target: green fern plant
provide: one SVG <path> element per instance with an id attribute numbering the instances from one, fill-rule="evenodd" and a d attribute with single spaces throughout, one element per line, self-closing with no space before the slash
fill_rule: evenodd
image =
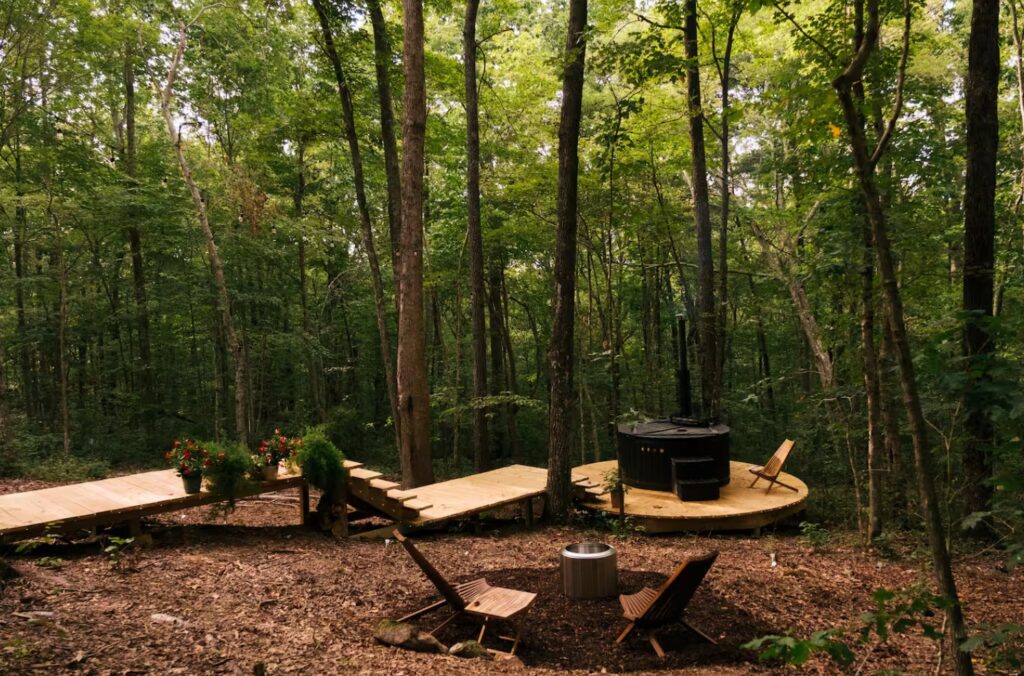
<path id="1" fill-rule="evenodd" d="M 322 491 L 330 501 L 343 495 L 347 477 L 347 471 L 344 466 L 344 455 L 327 437 L 322 428 L 316 427 L 307 430 L 300 448 L 295 459 L 296 464 L 300 467 L 303 475 L 310 484 Z"/>

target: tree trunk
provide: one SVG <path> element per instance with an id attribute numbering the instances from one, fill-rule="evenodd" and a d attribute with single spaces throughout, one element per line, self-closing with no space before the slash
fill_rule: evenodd
<path id="1" fill-rule="evenodd" d="M 237 439 L 244 446 L 249 446 L 250 434 L 248 415 L 248 368 L 244 347 L 235 327 L 223 267 L 214 235 L 209 220 L 204 199 L 192 175 L 191 168 L 186 157 L 172 108 L 174 83 L 185 52 L 187 41 L 187 30 L 185 24 L 179 24 L 177 48 L 172 58 L 164 88 L 159 91 L 160 107 L 176 156 L 181 175 L 190 192 L 205 242 L 217 294 L 221 327 L 233 359 L 235 427 Z"/>
<path id="2" fill-rule="evenodd" d="M 35 383 L 34 362 L 27 331 L 25 293 L 25 272 L 24 268 L 25 254 L 24 239 L 27 233 L 28 222 L 28 212 L 21 199 L 24 195 L 22 187 L 22 167 L 20 137 L 20 132 L 14 136 L 13 151 L 15 170 L 15 195 L 19 199 L 15 211 L 15 221 L 13 229 L 13 242 L 15 285 L 15 298 L 17 322 L 17 337 L 19 345 L 19 356 L 23 393 L 23 404 L 27 415 L 30 421 L 36 412 L 37 398 Z"/>
<path id="3" fill-rule="evenodd" d="M 487 289 L 488 294 L 486 300 L 489 319 L 490 365 L 491 374 L 489 395 L 500 396 L 506 389 L 504 351 L 502 345 L 503 341 L 501 307 L 501 291 L 502 261 L 497 255 L 490 260 L 488 272 Z M 493 410 L 494 425 L 491 429 L 490 451 L 492 458 L 503 458 L 507 455 L 508 445 L 505 422 L 507 406 L 495 406 Z"/>
<path id="4" fill-rule="evenodd" d="M 389 334 L 387 324 L 387 314 L 383 285 L 366 194 L 362 160 L 354 117 L 353 103 L 346 76 L 336 49 L 328 17 L 322 0 L 312 0 L 318 16 L 324 40 L 324 50 L 333 68 L 343 113 L 345 132 L 353 167 L 353 177 L 363 242 L 369 265 L 381 355 L 391 414 L 394 425 L 396 450 L 400 453 L 402 424 L 399 418 L 395 373 L 392 360 Z"/>
<path id="5" fill-rule="evenodd" d="M 314 349 L 314 339 L 311 319 L 309 310 L 306 253 L 305 228 L 304 223 L 301 227 L 298 248 L 299 291 L 303 336 L 309 380 L 309 391 L 318 421 L 322 424 L 326 419 L 326 409 L 321 384 L 321 369 L 319 357 Z M 294 217 L 301 223 L 304 217 L 304 200 L 306 192 L 305 151 L 306 138 L 300 138 L 297 145 L 297 166 L 296 183 L 293 194 Z"/>
<path id="6" fill-rule="evenodd" d="M 143 403 L 148 407 L 154 404 L 153 380 L 146 285 L 140 230 L 136 222 L 139 216 L 133 197 L 137 189 L 137 149 L 135 115 L 135 82 L 134 49 L 130 47 L 126 51 L 123 69 L 125 93 L 124 132 L 125 139 L 124 168 L 128 181 L 128 189 L 131 197 L 128 208 L 128 226 L 127 231 L 130 249 L 135 309 L 136 330 L 138 337 L 138 360 L 136 372 L 142 392 Z M 150 424 L 151 416 L 146 414 L 143 419 L 145 425 Z"/>
<path id="7" fill-rule="evenodd" d="M 891 329 L 903 394 L 904 405 L 908 412 L 922 510 L 928 534 L 938 590 L 950 602 L 946 612 L 952 640 L 951 647 L 959 676 L 973 674 L 971 654 L 958 648 L 967 638 L 966 626 L 957 591 L 933 478 L 931 472 L 933 459 L 927 436 L 927 424 L 924 417 L 907 333 L 901 294 L 898 286 L 885 213 L 875 180 L 875 167 L 890 138 L 901 108 L 902 89 L 910 38 L 910 6 L 904 2 L 904 24 L 903 51 L 899 67 L 895 111 L 888 127 L 879 140 L 875 150 L 869 154 L 864 128 L 854 99 L 853 86 L 863 78 L 864 69 L 877 43 L 879 28 L 878 0 L 867 0 L 867 20 L 863 41 L 842 74 L 833 81 L 843 112 L 865 209 L 871 226 L 874 245 L 883 292 L 885 310 Z"/>
<path id="8" fill-rule="evenodd" d="M 66 337 L 68 320 L 68 276 L 66 263 L 63 253 L 63 245 L 62 226 L 48 204 L 47 209 L 51 218 L 56 235 L 54 250 L 58 276 L 58 297 L 56 363 L 58 374 L 59 398 L 59 410 L 62 435 L 62 447 L 64 455 L 69 455 L 71 450 L 71 428 L 68 395 L 69 364 L 67 358 L 67 341 Z"/>
<path id="9" fill-rule="evenodd" d="M 388 197 L 387 202 L 392 265 L 396 284 L 399 278 L 399 244 L 401 228 L 401 179 L 398 158 L 390 76 L 390 69 L 393 56 L 391 44 L 387 34 L 387 28 L 382 11 L 380 0 L 366 0 L 371 21 L 374 41 L 374 55 L 382 140 L 384 155 Z"/>
<path id="10" fill-rule="evenodd" d="M 549 368 L 548 474 L 547 479 L 548 509 L 555 520 L 567 518 L 571 504 L 571 487 L 570 476 L 576 439 L 574 373 L 574 334 L 577 239 L 578 148 L 583 90 L 586 38 L 587 0 L 569 0 L 569 13 L 562 76 L 562 104 L 559 129 L 559 154 L 557 200 L 558 220 L 555 237 L 553 316 L 548 360 Z"/>
<path id="11" fill-rule="evenodd" d="M 403 0 L 403 66 L 405 82 L 403 120 L 402 189 L 402 224 L 400 240 L 399 311 L 397 362 L 399 410 L 402 431 L 400 456 L 403 487 L 409 488 L 433 482 L 433 473 L 430 440 L 429 388 L 427 378 L 423 283 L 423 225 L 426 112 L 423 9 L 422 0 Z"/>
<path id="12" fill-rule="evenodd" d="M 10 418 L 8 400 L 8 387 L 5 366 L 3 356 L 5 354 L 2 340 L 0 340 L 0 450 L 6 454 L 6 446 L 10 439 L 11 428 L 10 427 Z"/>
<path id="13" fill-rule="evenodd" d="M 995 197 L 998 145 L 998 97 L 1000 68 L 999 0 L 973 0 L 965 93 L 966 111 L 966 173 L 964 203 L 965 225 L 964 238 L 963 307 L 966 317 L 963 332 L 963 353 L 966 359 L 967 374 L 964 401 L 966 412 L 965 428 L 968 438 L 963 446 L 964 498 L 966 512 L 986 511 L 991 505 L 992 453 L 994 430 L 989 411 L 992 403 L 986 393 L 992 380 L 990 369 L 995 347 L 987 322 L 993 316 L 995 245 Z"/>
<path id="14" fill-rule="evenodd" d="M 743 4 L 737 3 L 733 9 L 728 28 L 726 44 L 720 69 L 721 103 L 722 107 L 721 116 L 720 149 L 721 155 L 719 246 L 719 292 L 716 343 L 717 348 L 716 379 L 716 401 L 720 401 L 723 393 L 723 375 L 725 371 L 726 351 L 726 324 L 729 302 L 728 273 L 728 225 L 730 216 L 731 196 L 730 171 L 730 132 L 729 117 L 730 113 L 731 57 L 734 40 L 735 31 L 743 11 Z"/>
<path id="15" fill-rule="evenodd" d="M 696 0 L 685 0 L 684 51 L 687 61 L 686 71 L 689 130 L 691 150 L 691 185 L 696 233 L 698 277 L 697 321 L 700 346 L 701 391 L 702 415 L 708 418 L 717 418 L 719 414 L 719 385 L 714 288 L 714 268 L 712 247 L 708 182 L 699 71 L 697 8 Z"/>
<path id="16" fill-rule="evenodd" d="M 883 477 L 882 446 L 879 372 L 874 333 L 874 255 L 870 222 L 865 222 L 862 227 L 863 240 L 862 287 L 861 342 L 864 386 L 866 399 L 867 427 L 868 513 L 868 537 L 873 540 L 881 535 L 883 526 L 882 498 L 883 494 Z"/>
<path id="17" fill-rule="evenodd" d="M 473 370 L 473 437 L 474 465 L 476 472 L 482 472 L 489 468 L 490 462 L 487 434 L 487 412 L 480 402 L 487 394 L 487 384 L 484 264 L 480 209 L 480 157 L 479 118 L 476 59 L 476 25 L 479 0 L 466 0 L 463 34 L 463 47 L 467 145 L 467 172 L 466 176 L 468 241 L 471 297 L 471 310 Z"/>

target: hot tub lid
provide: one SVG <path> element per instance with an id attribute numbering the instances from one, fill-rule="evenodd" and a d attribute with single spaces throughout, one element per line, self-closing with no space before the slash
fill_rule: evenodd
<path id="1" fill-rule="evenodd" d="M 720 423 L 710 424 L 688 419 L 663 419 L 634 424 L 630 423 L 620 424 L 617 430 L 622 434 L 639 437 L 658 438 L 705 438 L 721 436 L 730 432 L 730 427 Z"/>

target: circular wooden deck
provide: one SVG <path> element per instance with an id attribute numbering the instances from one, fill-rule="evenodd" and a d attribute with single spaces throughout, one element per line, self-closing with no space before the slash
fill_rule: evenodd
<path id="1" fill-rule="evenodd" d="M 750 484 L 754 477 L 747 471 L 753 464 L 736 461 L 731 461 L 731 482 L 722 488 L 719 500 L 696 502 L 683 502 L 670 492 L 630 488 L 625 496 L 625 513 L 649 533 L 662 533 L 687 531 L 742 530 L 759 528 L 801 511 L 804 507 L 808 494 L 808 486 L 793 475 L 784 472 L 780 474 L 780 480 L 797 488 L 796 492 L 776 485 L 769 493 L 766 481 L 761 480 L 751 489 Z M 615 460 L 578 466 L 573 469 L 573 475 L 584 475 L 594 483 L 601 484 L 606 473 L 615 468 Z M 585 509 L 612 511 L 610 498 L 606 493 L 581 504 Z"/>

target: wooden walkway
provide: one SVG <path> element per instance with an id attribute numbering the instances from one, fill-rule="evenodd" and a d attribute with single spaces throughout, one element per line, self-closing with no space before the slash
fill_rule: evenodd
<path id="1" fill-rule="evenodd" d="M 74 535 L 94 531 L 99 527 L 127 522 L 135 532 L 144 517 L 222 501 L 222 497 L 205 490 L 191 495 L 185 493 L 181 480 L 173 470 L 162 470 L 0 496 L 0 542 L 5 543 L 34 537 L 49 531 Z M 348 501 L 356 508 L 387 516 L 412 528 L 424 527 L 518 503 L 522 505 L 528 522 L 533 520 L 533 499 L 545 493 L 547 474 L 546 469 L 517 465 L 404 491 L 379 473 L 364 467 L 359 462 L 346 460 L 345 465 L 349 472 Z M 288 474 L 283 467 L 277 480 L 257 484 L 253 489 L 238 498 L 297 487 L 301 489 L 300 512 L 301 523 L 306 523 L 309 507 L 309 487 L 301 476 Z M 573 474 L 577 491 L 589 485 L 584 475 Z"/>
<path id="2" fill-rule="evenodd" d="M 172 470 L 162 470 L 0 496 L 0 542 L 11 542 L 41 535 L 50 530 L 57 533 L 74 534 L 83 531 L 93 531 L 98 527 L 127 522 L 135 529 L 142 517 L 223 501 L 222 497 L 204 490 L 196 494 L 185 494 L 181 479 Z M 289 475 L 283 467 L 278 480 L 260 483 L 243 497 L 297 487 L 301 489 L 300 516 L 304 524 L 308 513 L 308 485 L 301 476 Z"/>
<path id="3" fill-rule="evenodd" d="M 413 489 L 417 498 L 430 503 L 430 507 L 420 510 L 417 517 L 409 521 L 409 525 L 416 527 L 434 524 L 494 509 L 514 503 L 524 503 L 528 520 L 532 519 L 530 508 L 533 499 L 545 493 L 547 478 L 547 469 L 521 465 L 512 465 L 506 467 Z M 573 484 L 585 481 L 583 476 L 573 475 Z"/>

